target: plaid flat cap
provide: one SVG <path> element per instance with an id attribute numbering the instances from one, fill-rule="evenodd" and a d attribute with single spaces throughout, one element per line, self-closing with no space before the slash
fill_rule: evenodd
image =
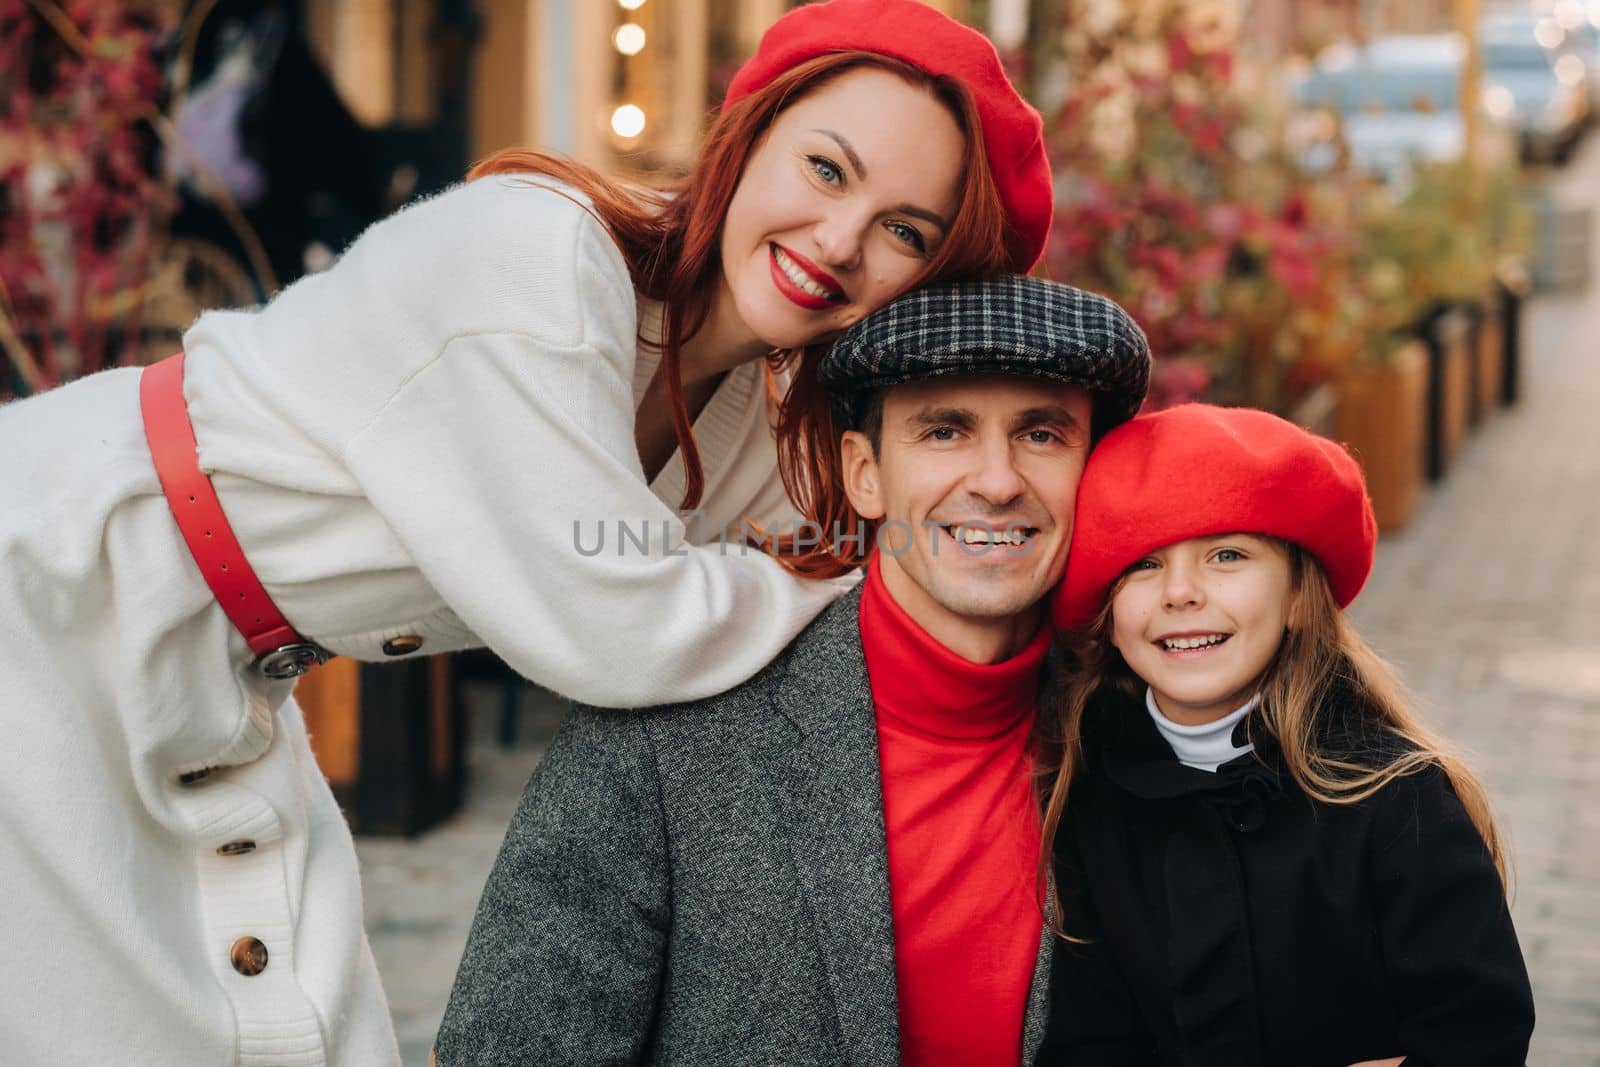
<path id="1" fill-rule="evenodd" d="M 848 425 L 858 426 L 866 397 L 876 389 L 945 375 L 1014 374 L 1079 385 L 1094 393 L 1096 431 L 1101 433 L 1133 416 L 1142 404 L 1149 384 L 1151 354 L 1143 331 L 1121 307 L 1109 299 L 1067 285 L 1021 275 L 1005 275 L 987 281 L 946 283 L 911 291 L 862 319 L 839 337 L 819 364 L 818 377 Z"/>

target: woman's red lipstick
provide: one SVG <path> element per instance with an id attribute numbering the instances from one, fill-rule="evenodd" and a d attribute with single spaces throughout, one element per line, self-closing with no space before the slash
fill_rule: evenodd
<path id="1" fill-rule="evenodd" d="M 799 306 L 808 310 L 821 310 L 843 302 L 842 288 L 832 276 L 801 256 L 772 242 L 769 246 L 769 269 L 775 285 L 783 295 Z M 812 283 L 826 291 L 828 296 L 820 296 L 802 287 L 791 277 L 780 261 L 780 254 Z"/>

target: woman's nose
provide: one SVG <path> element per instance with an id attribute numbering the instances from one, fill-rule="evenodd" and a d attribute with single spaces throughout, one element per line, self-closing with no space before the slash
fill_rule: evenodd
<path id="1" fill-rule="evenodd" d="M 813 234 L 817 249 L 823 263 L 832 268 L 849 270 L 859 266 L 862 254 L 864 225 L 858 213 L 842 208 L 826 215 L 818 221 Z"/>

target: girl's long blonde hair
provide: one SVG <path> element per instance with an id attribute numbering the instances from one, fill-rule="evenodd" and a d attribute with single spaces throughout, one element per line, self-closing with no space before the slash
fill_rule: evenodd
<path id="1" fill-rule="evenodd" d="M 1393 670 L 1357 633 L 1335 601 L 1320 563 L 1309 552 L 1289 543 L 1290 603 L 1285 636 L 1261 681 L 1261 719 L 1279 744 L 1286 769 L 1306 795 L 1323 804 L 1348 805 L 1367 799 L 1395 779 L 1436 765 L 1445 773 L 1483 841 L 1509 895 L 1509 865 L 1485 790 L 1459 757 L 1417 717 L 1414 699 Z M 1051 878 L 1054 841 L 1063 819 L 1073 775 L 1083 756 L 1081 732 L 1084 715 L 1095 693 L 1105 686 L 1134 698 L 1145 688 L 1112 644 L 1112 602 L 1122 584 L 1119 580 L 1096 619 L 1081 633 L 1064 640 L 1068 676 L 1050 703 L 1057 714 L 1041 718 L 1038 782 L 1046 799 L 1039 878 L 1051 900 L 1046 915 L 1053 932 L 1065 938 L 1063 889 Z M 1362 736 L 1376 742 L 1365 752 L 1329 751 L 1323 741 L 1323 715 L 1337 689 L 1354 695 Z"/>

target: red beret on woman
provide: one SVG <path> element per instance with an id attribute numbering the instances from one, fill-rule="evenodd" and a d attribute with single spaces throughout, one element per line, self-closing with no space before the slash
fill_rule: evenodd
<path id="1" fill-rule="evenodd" d="M 851 51 L 869 52 L 898 59 L 936 77 L 950 77 L 965 84 L 973 95 L 982 124 L 982 138 L 989 167 L 1008 218 L 1007 247 L 1015 272 L 1027 273 L 1041 258 L 1053 211 L 1053 187 L 1043 143 L 1041 115 L 1019 95 L 1007 77 L 993 44 L 983 35 L 918 0 L 829 0 L 802 6 L 784 15 L 765 33 L 754 56 L 736 73 L 723 104 L 724 111 L 800 63 L 824 54 Z"/>

